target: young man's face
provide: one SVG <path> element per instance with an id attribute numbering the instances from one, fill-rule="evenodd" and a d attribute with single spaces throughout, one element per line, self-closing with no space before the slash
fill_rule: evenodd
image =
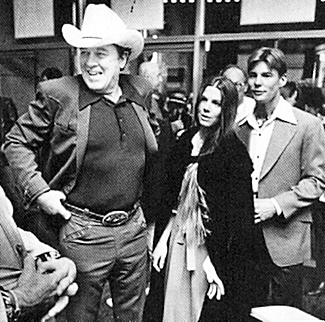
<path id="1" fill-rule="evenodd" d="M 268 65 L 264 62 L 258 62 L 249 72 L 248 84 L 249 84 L 253 97 L 256 101 L 258 103 L 266 104 L 274 100 L 275 98 L 280 96 L 280 88 L 285 85 L 286 81 L 286 76 L 284 75 L 280 76 L 277 70 L 273 69 L 270 69 Z"/>
<path id="2" fill-rule="evenodd" d="M 119 79 L 120 70 L 125 67 L 127 59 L 125 55 L 123 58 L 119 57 L 117 49 L 115 45 L 106 45 L 106 46 L 91 48 L 80 48 L 80 64 L 83 78 L 87 86 L 94 91 L 101 94 L 110 94 L 117 88 Z"/>

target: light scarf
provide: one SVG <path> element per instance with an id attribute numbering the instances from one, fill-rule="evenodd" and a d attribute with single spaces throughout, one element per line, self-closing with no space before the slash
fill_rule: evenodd
<path id="1" fill-rule="evenodd" d="M 188 165 L 183 179 L 178 201 L 178 207 L 177 212 L 181 219 L 182 224 L 181 230 L 186 243 L 186 254 L 187 270 L 194 271 L 196 265 L 195 261 L 196 249 L 198 245 L 204 244 L 206 236 L 209 232 L 204 226 L 203 219 L 208 219 L 208 209 L 205 197 L 205 192 L 199 185 L 197 179 L 198 165 L 197 161 Z"/>

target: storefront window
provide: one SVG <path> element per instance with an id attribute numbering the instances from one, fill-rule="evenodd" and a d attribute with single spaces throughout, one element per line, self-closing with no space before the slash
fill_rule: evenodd
<path id="1" fill-rule="evenodd" d="M 205 20 L 205 33 L 207 34 L 222 33 L 239 32 L 240 5 L 240 3 L 233 1 L 229 2 L 215 3 L 217 2 L 210 3 L 206 3 Z"/>
<path id="2" fill-rule="evenodd" d="M 195 27 L 195 17 L 196 7 L 195 3 L 164 3 L 164 30 L 148 30 L 148 36 L 151 37 L 168 36 L 189 35 L 193 35 Z"/>
<path id="3" fill-rule="evenodd" d="M 316 0 L 315 19 L 313 22 L 280 23 L 241 25 L 240 22 L 242 1 L 229 0 L 231 1 L 223 1 L 206 3 L 205 28 L 205 34 L 230 33 L 253 32 L 275 31 L 306 30 L 325 29 L 325 1 Z"/>

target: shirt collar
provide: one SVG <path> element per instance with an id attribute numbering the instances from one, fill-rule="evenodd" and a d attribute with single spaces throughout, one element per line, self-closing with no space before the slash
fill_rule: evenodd
<path id="1" fill-rule="evenodd" d="M 119 99 L 118 103 L 120 103 L 128 100 L 136 103 L 140 105 L 145 106 L 145 98 L 141 96 L 137 90 L 129 80 L 128 82 L 128 75 L 121 74 L 119 80 L 119 85 L 122 90 L 122 95 Z M 78 79 L 80 86 L 79 100 L 80 104 L 80 109 L 82 109 L 89 105 L 93 104 L 100 100 L 104 96 L 102 95 L 90 90 L 86 85 L 81 75 L 78 75 Z"/>
<path id="2" fill-rule="evenodd" d="M 271 116 L 271 119 L 276 120 L 274 119 L 278 119 L 288 123 L 297 124 L 297 120 L 294 114 L 292 105 L 288 102 L 281 96 L 277 105 L 274 111 Z M 239 122 L 239 126 L 240 126 L 247 122 L 250 125 L 256 124 L 256 120 L 254 115 L 253 112 L 252 112 Z"/>

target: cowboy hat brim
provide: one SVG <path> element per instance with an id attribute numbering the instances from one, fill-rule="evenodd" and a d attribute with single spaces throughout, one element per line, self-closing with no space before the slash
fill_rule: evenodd
<path id="1" fill-rule="evenodd" d="M 131 51 L 129 59 L 132 60 L 138 57 L 142 51 L 144 46 L 144 41 L 142 36 L 140 32 L 131 29 L 127 29 L 120 31 L 113 30 L 115 31 L 111 34 L 104 38 L 88 37 L 82 34 L 81 30 L 70 24 L 65 24 L 62 28 L 62 34 L 66 42 L 70 45 L 77 48 L 90 48 L 103 46 L 112 44 L 121 46 L 121 47 L 130 49 Z"/>

